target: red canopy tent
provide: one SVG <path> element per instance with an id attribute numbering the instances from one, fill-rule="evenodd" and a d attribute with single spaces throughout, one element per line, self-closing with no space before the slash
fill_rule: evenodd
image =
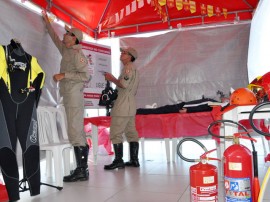
<path id="1" fill-rule="evenodd" d="M 182 27 L 197 26 L 203 26 L 211 24 L 232 23 L 236 20 L 244 21 L 252 19 L 252 14 L 257 5 L 259 0 L 186 0 L 63 0 L 28 0 L 33 3 L 53 13 L 56 17 L 73 26 L 81 29 L 86 33 L 96 39 L 107 37 L 128 35 L 162 30 L 175 29 Z"/>

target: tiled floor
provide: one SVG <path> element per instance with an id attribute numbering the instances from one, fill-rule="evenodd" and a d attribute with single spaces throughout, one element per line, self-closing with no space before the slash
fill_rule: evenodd
<path id="1" fill-rule="evenodd" d="M 113 156 L 98 155 L 98 165 L 93 165 L 93 156 L 89 157 L 90 180 L 86 182 L 64 183 L 64 188 L 60 191 L 53 188 L 42 185 L 40 195 L 31 198 L 28 191 L 21 193 L 21 202 L 82 202 L 86 201 L 93 202 L 176 202 L 186 202 L 190 201 L 189 178 L 189 167 L 194 164 L 181 160 L 178 156 L 175 162 L 167 163 L 166 159 L 164 142 L 159 140 L 145 142 L 145 154 L 139 154 L 141 166 L 140 168 L 128 168 L 110 171 L 104 171 L 103 166 L 105 164 L 111 163 Z M 261 183 L 268 166 L 263 161 L 264 156 L 261 144 L 257 148 L 259 155 L 259 175 Z M 189 158 L 196 158 L 201 154 L 201 150 L 196 152 L 195 148 L 187 143 L 183 148 L 183 154 Z M 45 162 L 41 162 L 42 172 L 42 181 L 53 185 L 53 179 L 46 178 L 45 171 Z M 222 177 L 219 177 L 219 201 L 224 202 L 224 197 L 223 184 Z M 209 150 L 215 148 L 215 142 L 212 140 L 204 140 L 203 142 Z M 264 201 L 270 201 L 270 185 L 268 185 Z M 124 159 L 128 160 L 128 145 L 124 143 L 125 151 Z M 209 163 L 217 165 L 216 161 Z"/>

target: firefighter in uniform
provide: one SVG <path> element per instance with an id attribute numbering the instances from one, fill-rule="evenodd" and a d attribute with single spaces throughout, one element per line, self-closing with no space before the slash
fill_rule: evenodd
<path id="1" fill-rule="evenodd" d="M 121 49 L 121 54 L 120 59 L 124 66 L 118 79 L 116 79 L 113 75 L 109 73 L 105 73 L 105 79 L 114 83 L 117 87 L 118 92 L 118 96 L 111 111 L 111 117 L 110 138 L 113 144 L 114 149 L 115 153 L 115 158 L 112 164 L 106 165 L 104 167 L 105 170 L 112 170 L 118 168 L 123 168 L 126 166 L 139 167 L 140 165 L 138 159 L 139 144 L 138 141 L 138 133 L 135 126 L 136 104 L 135 97 L 137 90 L 139 82 L 139 72 L 135 67 L 133 63 L 137 58 L 137 53 L 135 49 L 130 47 L 126 49 Z M 123 133 L 125 134 L 126 138 L 129 143 L 130 149 L 130 161 L 125 163 L 123 161 Z"/>
<path id="2" fill-rule="evenodd" d="M 19 178 L 18 165 L 16 155 L 17 140 L 19 140 L 22 151 L 23 167 L 23 177 L 28 183 L 31 196 L 38 195 L 40 192 L 40 163 L 37 120 L 36 107 L 37 107 L 42 87 L 44 83 L 45 74 L 39 65 L 36 58 L 25 52 L 18 40 L 12 39 L 10 44 L 6 46 L 0 46 L 0 126 L 1 130 L 0 137 L 0 165 L 10 201 L 15 201 L 20 199 L 19 192 Z"/>
<path id="3" fill-rule="evenodd" d="M 66 32 L 63 37 L 63 41 L 61 41 L 53 29 L 50 23 L 46 12 L 42 11 L 43 17 L 50 36 L 62 56 L 60 71 L 60 73 L 53 76 L 53 79 L 60 84 L 60 94 L 63 98 L 63 101 L 67 117 L 68 127 L 68 135 L 70 143 L 74 146 L 77 168 L 69 175 L 64 177 L 63 181 L 68 182 L 83 181 L 88 180 L 89 176 L 88 165 L 87 163 L 88 159 L 89 147 L 87 143 L 84 128 L 84 101 L 83 92 L 84 82 L 90 81 L 90 78 L 87 59 L 82 51 L 82 46 L 80 43 L 83 38 L 82 32 L 76 28 L 65 27 Z"/>

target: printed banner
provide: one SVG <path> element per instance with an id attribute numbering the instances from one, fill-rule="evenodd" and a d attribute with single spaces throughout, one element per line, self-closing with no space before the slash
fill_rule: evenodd
<path id="1" fill-rule="evenodd" d="M 110 47 L 97 44 L 89 43 L 84 42 L 83 44 L 82 42 L 83 47 L 83 51 L 86 56 L 88 60 L 89 66 L 89 71 L 92 78 L 89 83 L 85 83 L 84 93 L 85 103 L 85 108 L 101 108 L 98 104 L 99 100 L 99 98 L 103 89 L 104 89 L 106 85 L 106 81 L 104 78 L 104 72 L 111 72 L 111 49 Z"/>

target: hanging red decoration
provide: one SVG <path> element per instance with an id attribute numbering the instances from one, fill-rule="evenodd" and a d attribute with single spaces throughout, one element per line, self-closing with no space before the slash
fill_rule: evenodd
<path id="1" fill-rule="evenodd" d="M 207 5 L 207 13 L 209 17 L 212 17 L 214 13 L 213 8 L 213 6 L 211 5 Z"/>
<path id="2" fill-rule="evenodd" d="M 158 0 L 159 5 L 162 6 L 166 5 L 166 0 Z"/>
<path id="3" fill-rule="evenodd" d="M 182 10 L 183 8 L 183 0 L 175 0 L 177 10 Z"/>
<path id="4" fill-rule="evenodd" d="M 185 11 L 189 11 L 190 9 L 190 5 L 188 0 L 184 0 L 183 2 L 183 6 Z"/>
<path id="5" fill-rule="evenodd" d="M 227 13 L 228 15 L 227 10 L 226 8 L 225 8 L 222 9 L 224 17 L 227 18 Z"/>
<path id="6" fill-rule="evenodd" d="M 190 7 L 190 11 L 191 13 L 195 13 L 196 11 L 196 2 L 194 1 L 189 1 Z"/>
<path id="7" fill-rule="evenodd" d="M 219 7 L 217 7 L 216 6 L 215 11 L 217 17 L 221 16 L 221 11 Z"/>
<path id="8" fill-rule="evenodd" d="M 152 5 L 154 6 L 154 10 L 155 10 L 162 20 L 162 22 L 166 22 L 168 18 L 167 13 L 163 11 L 161 4 L 163 4 L 165 2 L 164 6 L 166 4 L 166 0 L 152 0 L 151 2 L 151 6 Z"/>
<path id="9" fill-rule="evenodd" d="M 175 2 L 174 1 L 176 0 L 167 0 L 167 4 L 168 8 L 173 8 L 175 6 Z"/>
<path id="10" fill-rule="evenodd" d="M 201 7 L 201 15 L 206 15 L 206 8 L 205 4 L 201 4 L 200 9 Z"/>

